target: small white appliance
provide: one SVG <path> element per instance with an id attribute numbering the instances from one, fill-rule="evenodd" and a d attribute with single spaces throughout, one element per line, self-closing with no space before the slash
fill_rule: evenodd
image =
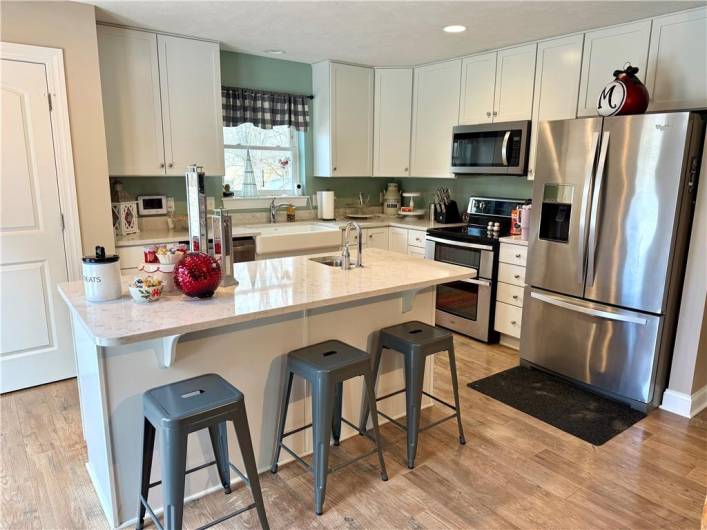
<path id="1" fill-rule="evenodd" d="M 385 216 L 395 216 L 398 214 L 401 204 L 400 190 L 397 183 L 388 183 L 386 191 L 383 200 L 384 207 L 383 208 Z"/>
<path id="2" fill-rule="evenodd" d="M 105 248 L 101 246 L 97 246 L 95 256 L 86 256 L 82 258 L 82 273 L 86 300 L 93 302 L 103 302 L 117 299 L 121 297 L 121 279 L 119 261 L 119 255 L 106 255 Z"/>
<path id="3" fill-rule="evenodd" d="M 323 220 L 335 220 L 335 192 L 330 190 L 326 190 L 324 191 L 317 191 L 317 218 Z"/>
<path id="4" fill-rule="evenodd" d="M 161 215 L 167 215 L 168 211 L 167 198 L 165 195 L 143 195 L 137 197 L 138 207 L 138 213 L 140 216 Z"/>

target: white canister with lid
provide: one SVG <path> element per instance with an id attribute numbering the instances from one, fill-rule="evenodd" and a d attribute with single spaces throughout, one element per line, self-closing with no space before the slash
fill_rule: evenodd
<path id="1" fill-rule="evenodd" d="M 103 302 L 117 299 L 121 297 L 121 276 L 118 255 L 106 255 L 105 248 L 101 246 L 97 246 L 95 256 L 86 256 L 82 258 L 83 276 L 84 289 L 86 300 L 93 302 Z"/>

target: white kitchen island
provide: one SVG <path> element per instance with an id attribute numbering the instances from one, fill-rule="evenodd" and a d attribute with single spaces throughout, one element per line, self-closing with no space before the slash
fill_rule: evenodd
<path id="1" fill-rule="evenodd" d="M 159 301 L 146 305 L 134 303 L 125 290 L 122 298 L 113 302 L 91 303 L 84 299 L 82 282 L 63 283 L 59 288 L 72 316 L 84 437 L 88 448 L 88 470 L 108 521 L 114 528 L 134 523 L 137 507 L 142 431 L 142 393 L 150 388 L 205 373 L 218 373 L 244 393 L 258 469 L 264 472 L 270 465 L 280 401 L 285 381 L 285 362 L 288 351 L 329 339 L 338 339 L 370 352 L 375 347 L 379 328 L 411 320 L 434 323 L 435 285 L 472 277 L 473 270 L 378 249 L 367 249 L 364 255 L 363 268 L 346 271 L 311 261 L 307 255 L 237 264 L 235 270 L 238 286 L 219 289 L 211 300 L 191 300 L 180 294 L 164 295 Z M 306 383 L 296 378 L 288 415 L 288 429 L 307 424 L 312 412 Z M 379 396 L 403 387 L 401 355 L 384 355 L 378 387 Z M 192 499 L 220 487 L 215 465 L 187 476 L 185 495 Z M 193 467 L 213 459 L 207 430 L 190 435 L 187 467 Z M 344 417 L 357 423 L 361 407 L 362 379 L 347 381 L 344 396 Z M 304 454 L 311 452 L 311 432 L 307 430 L 288 439 L 295 450 Z M 381 410 L 393 416 L 404 415 L 404 395 L 381 402 Z M 231 460 L 238 466 L 242 465 L 234 434 L 229 426 L 229 448 Z M 160 486 L 150 490 L 150 504 L 155 507 L 162 506 Z M 159 443 L 155 452 L 152 481 L 160 480 Z M 431 391 L 431 371 L 429 365 L 425 390 Z M 355 431 L 344 427 L 342 437 L 352 436 Z"/>

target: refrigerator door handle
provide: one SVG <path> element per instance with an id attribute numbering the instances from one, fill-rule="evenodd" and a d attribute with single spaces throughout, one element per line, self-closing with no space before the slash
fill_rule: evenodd
<path id="1" fill-rule="evenodd" d="M 594 132 L 592 135 L 591 147 L 590 151 L 593 155 L 587 165 L 584 184 L 582 194 L 582 200 L 579 219 L 579 236 L 580 240 L 578 246 L 578 284 L 584 285 L 586 266 L 586 247 L 587 243 L 586 238 L 587 213 L 590 199 L 591 185 L 599 138 L 599 132 Z"/>
<path id="2" fill-rule="evenodd" d="M 600 214 L 599 210 L 604 177 L 607 153 L 610 139 L 610 135 L 609 131 L 602 132 L 602 139 L 593 193 L 589 230 L 587 277 L 586 285 L 591 287 L 594 283 L 595 277 L 595 263 L 599 218 Z"/>
<path id="3" fill-rule="evenodd" d="M 507 154 L 508 142 L 510 137 L 511 131 L 509 130 L 510 131 L 506 131 L 502 144 L 501 153 L 503 166 L 508 166 L 508 159 Z"/>
<path id="4" fill-rule="evenodd" d="M 572 311 L 603 319 L 624 322 L 641 325 L 647 325 L 648 319 L 637 316 L 600 310 L 573 304 L 552 296 L 536 292 L 531 292 L 531 298 Z"/>

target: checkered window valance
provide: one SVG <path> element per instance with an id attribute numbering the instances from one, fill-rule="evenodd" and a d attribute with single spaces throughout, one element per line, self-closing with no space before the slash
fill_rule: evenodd
<path id="1" fill-rule="evenodd" d="M 277 125 L 285 125 L 293 127 L 299 131 L 306 131 L 309 126 L 309 104 L 310 96 L 298 95 L 224 86 L 222 90 L 223 125 L 227 127 L 232 127 L 247 123 L 251 123 L 263 129 L 270 129 Z"/>

